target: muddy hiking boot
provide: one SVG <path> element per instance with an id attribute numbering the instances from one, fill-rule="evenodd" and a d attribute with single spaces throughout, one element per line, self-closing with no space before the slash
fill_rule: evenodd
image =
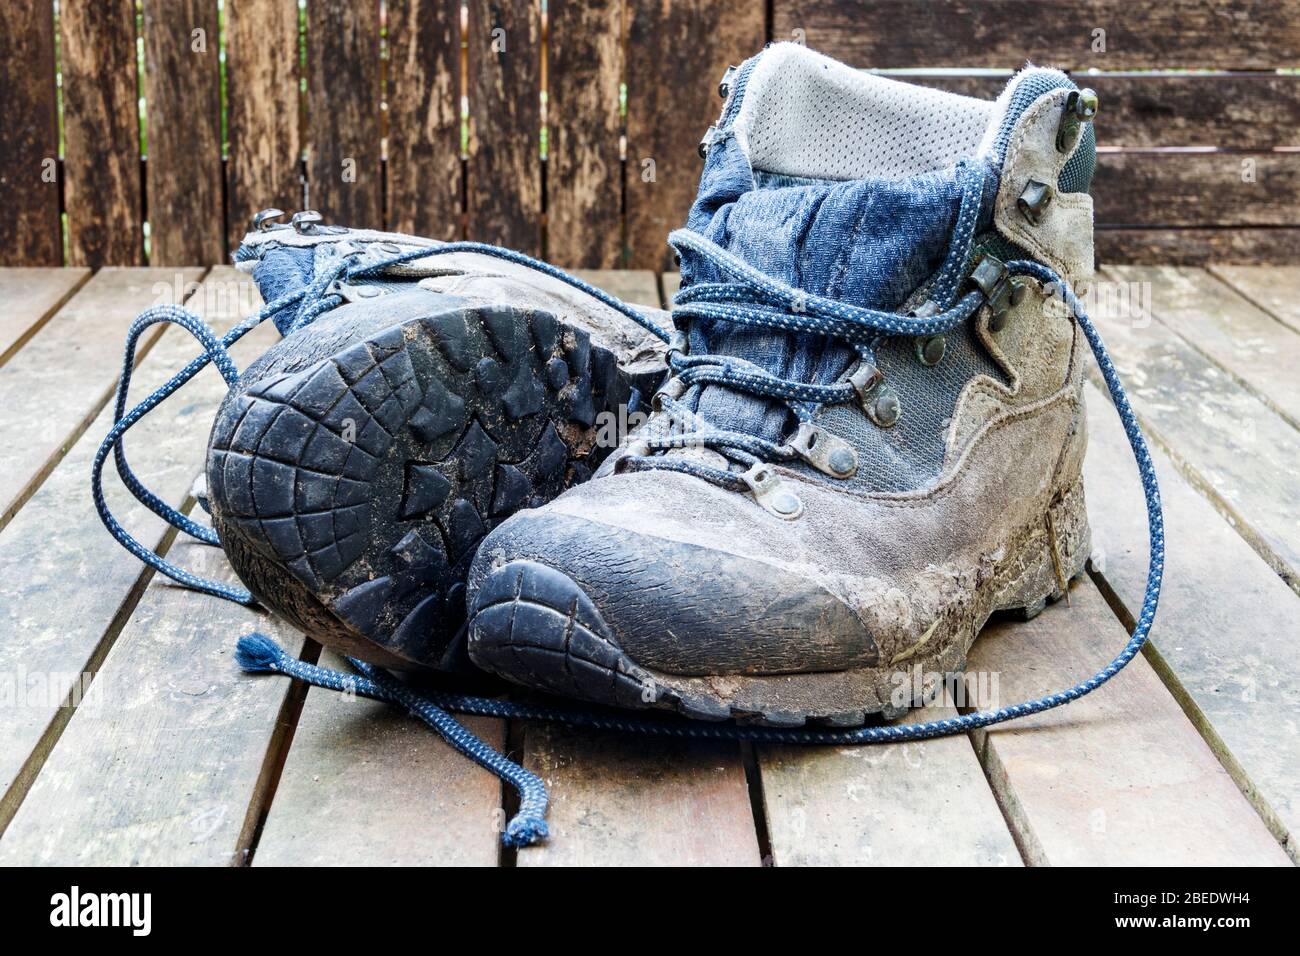
<path id="1" fill-rule="evenodd" d="M 1064 593 L 1091 550 L 1080 472 L 1087 440 L 1081 386 L 1089 346 L 1054 280 L 1092 274 L 1093 95 L 1053 69 L 1026 68 L 990 103 L 860 73 L 796 45 L 777 43 L 725 77 L 723 116 L 700 145 L 707 161 L 686 228 L 670 238 L 682 261 L 668 380 L 653 397 L 653 416 L 585 483 L 501 523 L 482 543 L 469 575 L 469 655 L 478 666 L 532 688 L 604 704 L 671 709 L 692 717 L 798 726 L 810 721 L 850 727 L 915 706 L 917 673 L 929 692 L 940 676 L 960 672 L 978 632 L 996 611 L 1032 615 Z"/>
<path id="2" fill-rule="evenodd" d="M 463 653 L 464 579 L 478 541 L 493 525 L 520 508 L 537 506 L 588 478 L 617 440 L 602 448 L 597 432 L 610 420 L 626 420 L 664 377 L 663 341 L 591 296 L 530 267 L 470 252 L 404 261 L 361 281 L 336 280 L 328 287 L 337 304 L 298 331 L 289 317 L 275 317 L 289 333 L 244 372 L 218 412 L 210 440 L 207 477 L 213 523 L 233 567 L 255 596 L 315 637 L 353 656 L 390 667 L 452 667 Z M 268 302 L 323 274 L 343 257 L 355 266 L 416 250 L 428 240 L 300 223 L 253 232 L 238 251 L 239 267 L 252 272 Z"/>
<path id="3" fill-rule="evenodd" d="M 214 419 L 206 465 L 206 502 L 213 530 L 197 527 L 164 505 L 165 516 L 183 530 L 222 546 L 249 593 L 194 578 L 143 550 L 100 507 L 111 532 L 143 559 L 184 584 L 237 600 L 257 600 L 281 613 L 314 638 L 349 655 L 394 669 L 452 669 L 463 661 L 464 581 L 475 547 L 487 530 L 519 508 L 537 506 L 585 479 L 618 444 L 618 425 L 628 421 L 663 379 L 667 312 L 624 305 L 548 266 L 504 249 L 324 225 L 316 213 L 299 213 L 289 225 L 268 209 L 234 255 L 238 268 L 252 275 L 268 305 L 243 326 L 270 317 L 284 337 L 238 375 L 211 331 L 204 340 L 199 319 L 179 308 L 155 321 L 175 321 L 198 334 L 232 387 Z"/>

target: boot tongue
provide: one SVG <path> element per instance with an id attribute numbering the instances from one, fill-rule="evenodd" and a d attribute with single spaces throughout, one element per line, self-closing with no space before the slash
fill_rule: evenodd
<path id="1" fill-rule="evenodd" d="M 916 288 L 942 265 L 956 221 L 962 193 L 953 170 L 901 180 L 871 179 L 843 182 L 803 182 L 766 176 L 764 188 L 755 189 L 748 175 L 711 177 L 718 187 L 710 191 L 704 183 L 687 226 L 771 277 L 803 291 L 863 307 L 896 311 Z M 699 319 L 690 328 L 690 352 L 743 358 L 784 379 L 826 385 L 841 376 L 857 356 L 845 342 L 809 333 L 792 333 Z M 699 388 L 695 408 L 712 426 L 749 433 L 779 443 L 790 431 L 789 413 L 784 404 L 711 383 Z M 728 281 L 709 260 L 685 250 L 682 263 L 683 279 L 692 283 Z"/>
<path id="2" fill-rule="evenodd" d="M 257 263 L 253 269 L 252 275 L 264 302 L 269 303 L 281 297 L 306 287 L 313 279 L 314 248 L 310 247 L 298 247 L 271 245 L 256 254 Z M 279 332 L 284 335 L 296 315 L 299 306 L 291 304 L 276 312 L 271 318 Z"/>

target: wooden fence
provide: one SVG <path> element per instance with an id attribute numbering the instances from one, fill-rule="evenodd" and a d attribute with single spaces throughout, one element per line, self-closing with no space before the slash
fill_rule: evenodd
<path id="1" fill-rule="evenodd" d="M 1102 152 L 1096 183 L 1099 256 L 1104 260 L 1290 262 L 1300 254 L 1300 0 L 548 0 L 268 0 L 4 0 L 0 13 L 0 265 L 204 264 L 224 260 L 257 208 L 320 209 L 330 221 L 501 243 L 574 267 L 667 266 L 665 234 L 684 220 L 700 170 L 695 143 L 719 109 L 716 84 L 724 69 L 774 39 L 795 39 L 865 69 L 960 70 L 958 76 L 912 75 L 907 78 L 991 97 L 1025 58 L 1082 73 L 1102 97 L 1098 129 Z"/>

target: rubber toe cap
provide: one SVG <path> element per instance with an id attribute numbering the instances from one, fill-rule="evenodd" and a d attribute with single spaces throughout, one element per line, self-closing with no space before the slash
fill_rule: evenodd
<path id="1" fill-rule="evenodd" d="M 681 676 L 740 674 L 755 675 L 835 670 L 877 663 L 877 644 L 853 610 L 819 584 L 805 576 L 759 560 L 541 509 L 515 515 L 484 540 L 470 576 L 469 607 L 475 619 L 484 614 L 476 641 L 471 637 L 470 655 L 483 667 L 491 632 L 506 625 L 498 616 L 513 612 L 511 641 L 533 642 L 526 624 L 536 624 L 537 634 L 551 634 L 556 621 L 572 622 L 569 640 L 593 638 L 612 650 L 594 658 L 605 667 L 638 667 Z M 510 662 L 494 652 L 490 670 L 510 669 Z M 507 675 L 536 685 L 536 674 Z M 566 654 L 564 643 L 550 648 L 557 655 Z"/>

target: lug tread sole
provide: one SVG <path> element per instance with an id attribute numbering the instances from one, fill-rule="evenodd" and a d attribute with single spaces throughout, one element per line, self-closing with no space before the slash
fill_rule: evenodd
<path id="1" fill-rule="evenodd" d="M 606 452 L 594 441 L 597 414 L 628 402 L 633 389 L 614 355 L 547 313 L 514 308 L 456 308 L 396 324 L 302 370 L 270 376 L 230 395 L 217 417 L 209 450 L 208 479 L 215 526 L 235 570 L 258 598 L 313 635 L 352 655 L 389 667 L 450 667 L 464 626 L 464 579 L 478 542 L 495 524 L 521 507 L 536 507 L 590 475 Z"/>

